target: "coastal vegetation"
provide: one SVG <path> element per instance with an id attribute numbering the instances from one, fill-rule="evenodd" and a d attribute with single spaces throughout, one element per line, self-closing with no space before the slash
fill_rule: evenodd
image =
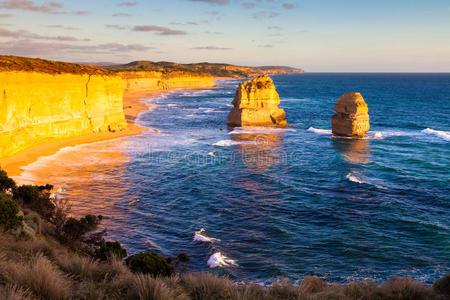
<path id="1" fill-rule="evenodd" d="M 331 284 L 320 278 L 306 276 L 300 281 L 294 283 L 287 279 L 280 279 L 265 287 L 255 283 L 237 283 L 213 274 L 188 272 L 183 264 L 189 260 L 188 256 L 182 252 L 176 258 L 165 258 L 154 252 L 143 252 L 127 257 L 127 251 L 116 241 L 104 241 L 105 230 L 97 230 L 103 217 L 91 215 L 78 219 L 70 216 L 70 204 L 59 197 L 51 194 L 52 186 L 16 186 L 15 182 L 7 176 L 6 172 L 0 170 L 0 299 L 381 299 L 450 299 L 450 275 L 443 277 L 430 286 L 409 277 L 400 278 L 396 277 L 380 285 L 370 280 L 345 284 Z"/>
<path id="2" fill-rule="evenodd" d="M 169 76 L 174 73 L 189 73 L 199 75 L 203 75 L 205 74 L 216 77 L 225 77 L 238 78 L 253 77 L 268 74 L 278 74 L 303 73 L 303 70 L 290 67 L 280 66 L 249 67 L 245 66 L 239 66 L 227 64 L 213 63 L 209 63 L 205 62 L 201 63 L 183 64 L 179 64 L 171 62 L 135 61 L 127 64 L 117 65 L 99 66 L 105 69 L 115 72 L 127 72 L 131 71 L 136 72 L 142 71 L 151 72 L 162 72 L 164 75 Z"/>

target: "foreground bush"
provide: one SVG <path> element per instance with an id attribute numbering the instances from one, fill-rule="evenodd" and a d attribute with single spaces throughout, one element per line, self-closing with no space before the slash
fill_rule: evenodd
<path id="1" fill-rule="evenodd" d="M 119 259 L 123 259 L 124 258 L 128 255 L 126 249 L 123 248 L 119 242 L 115 241 L 116 242 L 106 242 L 101 245 L 100 248 L 95 251 L 95 254 L 98 259 L 103 260 L 107 260 L 114 256 L 115 257 Z"/>
<path id="2" fill-rule="evenodd" d="M 12 191 L 16 188 L 16 184 L 14 180 L 8 177 L 7 173 L 3 170 L 0 170 L 0 191 L 1 193 L 5 193 L 11 191 Z"/>
<path id="3" fill-rule="evenodd" d="M 50 198 L 50 191 L 53 187 L 50 185 L 42 186 L 26 185 L 22 185 L 15 189 L 13 195 L 13 199 L 24 207 L 32 210 L 38 213 L 47 220 L 50 220 L 53 214 L 55 207 Z"/>
<path id="4" fill-rule="evenodd" d="M 12 199 L 9 195 L 4 194 L 0 194 L 0 226 L 2 226 L 4 230 L 8 231 L 9 230 L 14 229 L 22 223 L 23 217 L 18 215 L 19 211 L 19 207 Z"/>
<path id="5" fill-rule="evenodd" d="M 450 300 L 450 273 L 445 276 L 435 281 L 433 285 L 433 289 L 437 292 L 444 295 L 448 296 Z"/>
<path id="6" fill-rule="evenodd" d="M 137 273 L 149 274 L 155 276 L 169 276 L 174 273 L 174 269 L 165 258 L 153 252 L 141 252 L 131 256 L 126 259 L 126 263 L 130 270 Z"/>

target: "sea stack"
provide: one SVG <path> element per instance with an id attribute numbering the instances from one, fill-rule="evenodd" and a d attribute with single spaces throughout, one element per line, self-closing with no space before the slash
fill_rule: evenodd
<path id="1" fill-rule="evenodd" d="M 286 120 L 285 118 L 286 114 L 284 110 L 278 107 L 280 100 L 278 94 L 271 78 L 267 76 L 259 76 L 251 80 L 241 83 L 237 89 L 234 100 L 232 101 L 233 107 L 228 117 L 228 125 L 233 127 L 250 126 L 278 126 L 282 127 L 287 126 Z"/>
<path id="2" fill-rule="evenodd" d="M 356 92 L 347 92 L 338 99 L 334 107 L 336 113 L 331 117 L 332 129 L 333 134 L 341 136 L 362 138 L 366 132 L 368 132 L 370 128 L 369 119 L 368 108 L 361 94 Z"/>

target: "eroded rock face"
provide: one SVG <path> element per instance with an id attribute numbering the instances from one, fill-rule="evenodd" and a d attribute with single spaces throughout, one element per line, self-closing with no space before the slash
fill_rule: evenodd
<path id="1" fill-rule="evenodd" d="M 370 127 L 369 120 L 368 107 L 360 93 L 352 92 L 347 92 L 339 98 L 334 107 L 336 113 L 331 117 L 333 134 L 349 137 L 363 137 L 365 133 L 369 131 Z"/>
<path id="2" fill-rule="evenodd" d="M 286 120 L 285 118 L 286 114 L 284 110 L 278 107 L 280 100 L 278 94 L 271 78 L 267 76 L 259 76 L 251 80 L 241 83 L 237 89 L 235 97 L 232 103 L 234 107 L 231 111 L 228 117 L 228 126 L 287 126 Z"/>

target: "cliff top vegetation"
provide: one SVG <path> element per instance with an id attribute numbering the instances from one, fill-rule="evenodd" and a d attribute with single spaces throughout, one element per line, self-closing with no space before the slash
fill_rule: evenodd
<path id="1" fill-rule="evenodd" d="M 111 74 L 111 72 L 107 70 L 86 65 L 70 63 L 33 58 L 14 56 L 0 55 L 0 71 L 18 71 L 39 72 L 52 74 L 56 74 L 69 73 L 73 74 L 106 75 Z"/>

